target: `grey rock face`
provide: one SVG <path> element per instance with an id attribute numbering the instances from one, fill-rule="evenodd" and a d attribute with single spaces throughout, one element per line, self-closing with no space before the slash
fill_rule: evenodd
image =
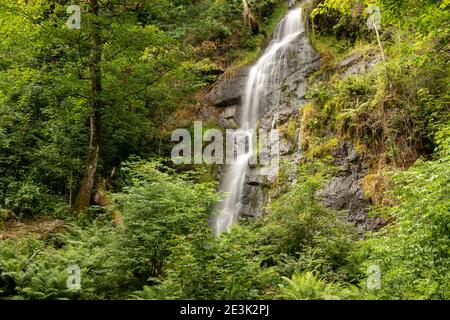
<path id="1" fill-rule="evenodd" d="M 242 206 L 240 211 L 240 215 L 244 217 L 261 217 L 264 213 L 264 204 L 267 203 L 267 188 L 263 187 L 259 185 L 247 185 L 246 190 L 243 196 L 242 201 Z"/>
<path id="2" fill-rule="evenodd" d="M 331 181 L 321 190 L 317 194 L 324 205 L 337 210 L 344 210 L 348 212 L 347 219 L 356 224 L 361 234 L 366 230 L 374 231 L 385 224 L 381 218 L 368 218 L 368 213 L 370 209 L 371 202 L 364 196 L 361 184 L 363 177 L 367 174 L 368 170 L 364 160 L 357 154 L 352 145 L 348 142 L 344 142 L 334 151 L 335 164 L 339 166 L 339 171 Z"/>
<path id="3" fill-rule="evenodd" d="M 260 118 L 260 127 L 266 130 L 270 130 L 273 126 L 277 127 L 290 120 L 297 114 L 300 107 L 306 103 L 305 94 L 306 96 L 306 80 L 310 74 L 318 70 L 321 58 L 312 48 L 306 35 L 302 32 L 294 44 L 280 56 L 279 59 L 284 59 L 285 63 L 281 76 L 278 80 L 279 85 L 272 88 L 274 92 L 269 92 L 265 103 L 265 108 Z"/>
<path id="4" fill-rule="evenodd" d="M 223 111 L 219 114 L 218 119 L 218 123 L 221 127 L 226 128 L 235 128 L 238 126 L 236 122 L 237 117 L 238 107 L 237 105 L 233 105 L 223 108 Z"/>
<path id="5" fill-rule="evenodd" d="M 272 88 L 273 91 L 267 93 L 267 99 L 263 104 L 264 108 L 259 121 L 259 128 L 264 131 L 268 132 L 272 129 L 277 129 L 298 115 L 299 108 L 308 101 L 305 100 L 306 88 L 305 83 L 308 76 L 313 72 L 317 71 L 320 65 L 320 56 L 312 49 L 306 36 L 303 32 L 298 37 L 294 44 L 279 57 L 280 60 L 285 61 L 281 75 L 277 82 L 279 85 Z M 269 190 L 275 179 L 274 175 L 261 175 L 257 168 L 252 168 L 247 175 L 243 193 L 245 194 L 242 203 L 241 215 L 254 217 L 264 214 L 264 207 L 269 201 L 271 196 L 277 195 L 277 192 L 269 194 Z M 293 142 L 280 131 L 280 150 L 280 161 L 287 162 L 293 162 L 300 149 L 300 145 Z M 293 170 L 291 182 L 294 181 L 295 173 Z"/>
<path id="6" fill-rule="evenodd" d="M 352 74 L 361 74 L 370 70 L 373 66 L 382 61 L 381 55 L 378 52 L 370 51 L 365 58 L 361 53 L 356 53 L 350 56 L 345 59 L 337 66 L 340 71 L 339 76 L 342 79 Z"/>
<path id="7" fill-rule="evenodd" d="M 339 166 L 339 170 L 335 176 L 318 194 L 323 204 L 334 209 L 347 211 L 347 216 L 348 220 L 355 223 L 361 235 L 366 231 L 375 231 L 387 223 L 381 217 L 369 218 L 367 213 L 370 211 L 371 201 L 364 196 L 361 184 L 364 177 L 368 172 L 368 168 L 365 160 L 357 154 L 352 145 L 348 142 L 342 142 L 334 153 L 334 163 Z M 346 58 L 338 65 L 339 77 L 342 79 L 352 74 L 361 74 L 370 70 L 371 68 L 382 60 L 380 54 L 373 51 L 364 56 L 360 53 L 356 53 Z"/>
<path id="8" fill-rule="evenodd" d="M 348 67 L 353 65 L 357 62 L 362 59 L 362 54 L 360 53 L 356 53 L 346 58 L 339 63 L 338 66 L 339 69 L 344 68 L 348 68 Z"/>
<path id="9" fill-rule="evenodd" d="M 264 105 L 267 106 L 260 115 L 259 128 L 268 131 L 273 128 L 277 129 L 296 117 L 302 105 L 308 102 L 305 97 L 306 91 L 306 79 L 312 73 L 318 70 L 320 63 L 320 57 L 311 47 L 306 36 L 300 35 L 291 49 L 286 51 L 280 59 L 287 58 L 282 75 L 277 81 L 280 85 L 267 95 Z M 368 169 L 363 158 L 356 153 L 352 145 L 348 142 L 343 142 L 334 152 L 334 160 L 339 169 L 334 177 L 317 195 L 326 206 L 338 210 L 345 210 L 348 214 L 348 220 L 356 224 L 361 234 L 368 230 L 376 230 L 386 223 L 380 218 L 368 218 L 371 202 L 364 196 L 361 184 L 363 177 L 368 173 Z M 241 103 L 250 67 L 244 67 L 231 74 L 224 74 L 207 94 L 204 99 L 206 103 L 220 107 L 219 124 L 225 128 L 236 128 L 238 122 Z M 244 196 L 241 200 L 241 215 L 245 217 L 254 217 L 261 216 L 264 212 L 264 206 L 273 198 L 286 191 L 286 186 L 271 188 L 275 180 L 273 175 L 261 175 L 260 168 L 254 167 L 247 173 L 243 192 Z M 343 60 L 338 66 L 337 70 L 339 77 L 343 78 L 351 74 L 360 74 L 367 71 L 381 60 L 381 56 L 374 51 L 364 55 L 357 53 Z M 295 167 L 302 158 L 299 140 L 300 129 L 296 128 L 295 132 L 296 137 L 286 137 L 280 129 L 280 154 L 281 162 L 289 162 Z M 295 182 L 296 170 L 289 170 L 286 184 L 291 184 Z"/>
<path id="10" fill-rule="evenodd" d="M 203 99 L 205 103 L 211 104 L 219 107 L 223 107 L 235 105 L 239 105 L 241 101 L 249 69 L 249 67 L 244 67 L 237 70 L 232 73 L 229 72 L 222 75 Z"/>
<path id="11" fill-rule="evenodd" d="M 320 57 L 312 48 L 306 35 L 301 33 L 291 47 L 279 56 L 280 61 L 285 61 L 280 77 L 276 81 L 279 85 L 273 87 L 271 92 L 267 92 L 266 101 L 262 102 L 263 108 L 259 123 L 259 128 L 268 132 L 272 129 L 278 128 L 297 116 L 300 107 L 307 102 L 305 98 L 306 90 L 306 79 L 311 73 L 317 71 L 320 65 Z M 204 98 L 205 102 L 224 109 L 219 116 L 219 125 L 225 128 L 235 128 L 239 120 L 241 110 L 238 106 L 242 99 L 250 67 L 246 67 L 236 71 L 233 75 L 226 74 L 222 76 Z M 269 190 L 276 178 L 276 173 L 262 173 L 260 168 L 254 167 L 247 173 L 243 192 L 244 196 L 241 200 L 241 216 L 255 217 L 263 214 L 265 205 L 269 200 Z M 298 158 L 300 146 L 287 137 L 280 131 L 280 155 L 281 161 L 293 162 L 293 158 Z M 295 177 L 295 172 L 292 172 L 292 182 Z"/>

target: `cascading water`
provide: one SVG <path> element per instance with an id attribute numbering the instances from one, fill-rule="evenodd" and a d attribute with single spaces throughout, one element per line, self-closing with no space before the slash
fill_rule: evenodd
<path id="1" fill-rule="evenodd" d="M 220 213 L 215 219 L 215 228 L 216 234 L 228 231 L 239 215 L 242 207 L 242 199 L 246 174 L 249 169 L 249 162 L 253 155 L 254 151 L 252 139 L 260 114 L 278 102 L 276 96 L 286 71 L 286 51 L 303 31 L 302 12 L 300 8 L 291 10 L 286 14 L 276 28 L 272 41 L 258 61 L 250 70 L 247 80 L 239 122 L 239 127 L 235 135 L 248 138 L 248 151 L 238 157 L 230 166 L 221 184 L 221 191 L 229 195 L 217 206 Z M 237 138 L 238 144 L 246 143 L 244 139 Z"/>

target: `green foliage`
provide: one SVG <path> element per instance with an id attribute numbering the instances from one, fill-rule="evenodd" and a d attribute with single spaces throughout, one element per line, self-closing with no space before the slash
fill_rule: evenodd
<path id="1" fill-rule="evenodd" d="M 104 223 L 95 223 L 86 229 L 74 225 L 70 228 L 69 233 L 45 240 L 32 237 L 24 239 L 14 239 L 1 241 L 0 254 L 1 259 L 0 266 L 2 295 L 12 299 L 76 299 L 82 298 L 86 299 L 111 298 L 116 294 L 122 274 L 119 272 L 120 262 L 111 252 L 120 252 L 116 246 L 117 232 L 112 226 Z M 70 289 L 67 287 L 68 273 L 67 268 L 71 265 L 78 265 L 81 270 L 81 290 Z"/>
<path id="2" fill-rule="evenodd" d="M 367 19 L 364 9 L 368 1 L 362 0 L 321 0 L 317 1 L 314 1 L 310 10 L 310 17 L 313 27 L 314 32 L 324 35 L 335 35 L 338 40 L 348 41 L 353 44 L 358 38 L 363 38 L 367 36 L 367 30 L 365 27 L 365 23 Z"/>
<path id="3" fill-rule="evenodd" d="M 318 163 L 300 168 L 296 184 L 286 193 L 271 203 L 271 213 L 264 218 L 264 224 L 259 227 L 260 240 L 260 247 L 265 256 L 265 264 L 270 265 L 275 265 L 282 274 L 290 275 L 294 271 L 299 273 L 314 270 L 333 280 L 348 277 L 349 258 L 356 235 L 351 225 L 345 221 L 343 217 L 322 205 L 317 198 L 317 192 L 325 180 L 325 174 L 329 169 Z"/>
<path id="4" fill-rule="evenodd" d="M 55 208 L 48 203 L 63 202 L 72 205 L 84 171 L 85 156 L 89 146 L 89 123 L 92 112 L 91 100 L 90 67 L 94 52 L 91 23 L 96 23 L 104 40 L 102 52 L 101 73 L 103 94 L 100 98 L 103 106 L 101 119 L 99 175 L 106 176 L 132 154 L 143 156 L 160 152 L 159 144 L 164 134 L 161 129 L 174 111 L 192 103 L 191 95 L 215 80 L 219 71 L 250 50 L 255 53 L 260 42 L 243 22 L 241 0 L 216 1 L 211 0 L 189 1 L 146 0 L 142 1 L 120 0 L 113 3 L 102 3 L 99 18 L 86 10 L 88 4 L 82 1 L 82 21 L 80 30 L 66 28 L 66 3 L 47 0 L 16 1 L 6 0 L 0 4 L 0 122 L 0 206 L 28 215 L 51 212 Z M 248 2 L 263 27 L 268 25 L 274 12 L 282 1 L 266 0 Z M 24 199 L 22 192 L 28 187 L 31 199 Z"/>
<path id="5" fill-rule="evenodd" d="M 449 123 L 444 126 L 442 126 L 438 132 L 436 134 L 435 138 L 437 145 L 436 152 L 437 150 L 438 155 L 440 155 L 444 157 L 446 157 L 450 156 L 450 123 Z"/>
<path id="6" fill-rule="evenodd" d="M 45 0 L 34 0 L 27 3 L 7 0 L 0 5 L 0 76 L 0 206 L 12 209 L 18 213 L 35 214 L 53 210 L 46 207 L 47 199 L 55 196 L 71 205 L 83 174 L 84 157 L 89 146 L 89 119 L 92 114 L 90 76 L 90 64 L 94 51 L 91 42 L 91 30 L 89 26 L 95 18 L 104 40 L 101 67 L 102 87 L 104 94 L 101 98 L 103 104 L 100 139 L 101 143 L 99 174 L 106 176 L 131 154 L 144 155 L 155 154 L 160 137 L 160 129 L 173 111 L 183 106 L 180 102 L 189 103 L 188 95 L 214 80 L 202 77 L 215 68 L 209 60 L 197 55 L 192 45 L 185 45 L 182 39 L 175 37 L 171 25 L 175 16 L 178 20 L 178 27 L 194 28 L 179 16 L 191 14 L 182 10 L 182 4 L 175 5 L 169 1 L 161 0 L 141 1 L 142 6 L 137 6 L 134 1 L 121 0 L 111 4 L 97 18 L 89 12 L 82 12 L 82 26 L 80 30 L 68 29 L 65 25 L 66 20 L 65 5 Z M 27 187 L 30 194 L 31 199 L 24 199 L 23 192 Z"/>
<path id="7" fill-rule="evenodd" d="M 205 230 L 190 237 L 181 237 L 176 240 L 172 255 L 168 264 L 167 276 L 159 286 L 152 287 L 146 286 L 142 292 L 136 292 L 134 297 L 149 299 L 249 299 L 272 298 L 274 291 L 274 287 L 280 278 L 273 268 L 261 268 L 261 257 L 257 253 L 257 248 L 253 241 L 254 237 L 249 229 L 236 226 L 230 234 L 224 234 L 218 239 L 208 237 Z"/>
<path id="8" fill-rule="evenodd" d="M 73 299 L 98 299 L 127 297 L 130 292 L 152 282 L 156 276 L 160 276 L 169 254 L 178 247 L 177 238 L 184 236 L 192 236 L 199 228 L 210 234 L 206 219 L 218 197 L 211 184 L 196 184 L 189 175 L 178 176 L 157 162 L 148 162 L 141 160 L 127 163 L 124 169 L 130 178 L 130 184 L 122 194 L 117 194 L 113 197 L 123 212 L 123 225 L 113 225 L 108 214 L 103 214 L 90 221 L 82 217 L 71 224 L 67 232 L 47 239 L 39 239 L 31 237 L 0 241 L 0 288 L 3 296 L 11 298 L 54 299 L 68 298 Z M 78 265 L 81 270 L 81 290 L 71 290 L 67 288 L 68 273 L 66 268 L 70 265 Z"/>
<path id="9" fill-rule="evenodd" d="M 351 227 L 332 212 L 320 205 L 313 195 L 324 180 L 319 176 L 324 169 L 318 165 L 313 167 L 303 169 L 299 175 L 299 181 L 295 188 L 279 199 L 273 204 L 272 213 L 265 218 L 245 226 L 235 226 L 230 233 L 223 234 L 218 238 L 212 238 L 206 228 L 190 235 L 177 237 L 166 267 L 166 274 L 158 285 L 144 287 L 142 291 L 136 292 L 132 297 L 150 299 L 245 299 L 276 298 L 279 293 L 278 284 L 282 282 L 281 276 L 290 276 L 294 273 L 314 270 L 333 280 L 348 278 L 348 256 L 351 251 L 352 234 Z M 307 175 L 317 173 L 315 179 Z"/>
<path id="10" fill-rule="evenodd" d="M 305 272 L 301 274 L 294 273 L 291 279 L 283 277 L 284 283 L 280 284 L 281 293 L 280 297 L 284 299 L 301 300 L 338 300 L 342 298 L 352 298 L 352 289 L 345 289 L 338 284 L 332 283 L 327 283 L 322 279 L 318 277 L 312 272 Z"/>
<path id="11" fill-rule="evenodd" d="M 224 68 L 252 63 L 286 9 L 284 0 L 247 1 L 258 28 L 244 24 L 242 0 L 157 0 L 108 2 L 97 17 L 83 10 L 81 30 L 66 29 L 65 1 L 35 0 L 24 1 L 2 0 L 0 7 L 0 203 L 0 224 L 8 239 L 0 239 L 0 297 L 6 299 L 426 299 L 450 299 L 450 201 L 450 158 L 448 46 L 449 0 L 380 0 L 369 2 L 381 7 L 382 23 L 380 34 L 386 60 L 364 73 L 344 77 L 341 61 L 359 53 L 362 65 L 373 60 L 379 49 L 374 32 L 367 30 L 365 8 L 367 0 L 316 0 L 306 5 L 312 43 L 323 56 L 324 66 L 308 93 L 311 103 L 302 109 L 303 163 L 282 166 L 266 216 L 234 226 L 231 231 L 216 237 L 208 226 L 220 197 L 210 170 L 180 173 L 164 164 L 166 160 L 148 161 L 137 158 L 157 154 L 164 156 L 171 146 L 162 146 L 163 128 L 175 110 L 196 103 L 191 97 L 213 82 Z M 317 194 L 334 170 L 325 162 L 340 139 L 351 139 L 372 159 L 371 168 L 392 168 L 388 202 L 370 213 L 382 212 L 390 224 L 361 240 L 343 214 L 322 206 Z M 94 206 L 78 216 L 66 215 L 80 181 L 89 138 L 89 124 L 91 113 L 90 64 L 95 52 L 91 42 L 93 21 L 98 26 L 103 42 L 101 69 L 102 84 L 101 151 L 98 175 L 109 178 L 110 207 Z M 8 229 L 8 220 L 29 218 L 41 214 L 64 216 L 66 228 L 57 234 L 20 234 Z M 381 289 L 366 288 L 366 269 L 374 264 L 381 268 Z M 67 267 L 74 264 L 81 268 L 81 289 L 69 289 Z M 297 122 L 290 120 L 284 129 L 294 141 Z M 288 184 L 295 169 L 297 173 L 294 184 Z M 110 174 L 120 168 L 118 175 Z"/>
<path id="12" fill-rule="evenodd" d="M 330 130 L 340 137 L 352 139 L 355 144 L 364 145 L 369 154 L 383 164 L 406 167 L 414 163 L 419 154 L 431 154 L 435 148 L 434 136 L 450 119 L 447 94 L 448 88 L 448 72 L 446 72 L 446 59 L 437 49 L 428 49 L 426 44 L 420 41 L 416 45 L 422 49 L 409 50 L 409 40 L 394 43 L 387 47 L 386 52 L 391 56 L 385 64 L 376 66 L 369 71 L 358 75 L 340 76 L 332 76 L 328 79 L 314 83 L 307 94 L 314 100 L 315 113 L 307 125 L 311 135 L 326 138 L 330 136 Z M 374 53 L 372 48 L 362 54 L 363 61 L 373 59 Z M 423 50 L 427 52 L 424 57 Z"/>
<path id="13" fill-rule="evenodd" d="M 162 172 L 161 169 L 167 171 L 161 164 L 143 161 L 124 164 L 123 171 L 130 174 L 131 186 L 124 188 L 123 193 L 115 195 L 114 199 L 123 215 L 124 226 L 122 246 L 128 249 L 123 259 L 123 266 L 133 271 L 134 276 L 144 281 L 149 277 L 156 277 L 162 274 L 166 260 L 170 253 L 171 241 L 179 237 L 188 235 L 205 226 L 207 218 L 218 199 L 218 195 L 214 191 L 214 184 L 196 184 L 189 182 L 188 177 L 174 175 L 169 172 Z"/>
<path id="14" fill-rule="evenodd" d="M 381 270 L 381 289 L 373 292 L 368 292 L 368 295 L 383 299 L 450 299 L 450 241 L 449 237 L 450 225 L 450 158 L 447 156 L 435 161 L 419 161 L 407 171 L 394 174 L 393 179 L 395 187 L 392 191 L 396 204 L 387 210 L 395 222 L 361 243 L 358 251 L 358 256 L 364 268 L 372 264 L 379 265 Z"/>

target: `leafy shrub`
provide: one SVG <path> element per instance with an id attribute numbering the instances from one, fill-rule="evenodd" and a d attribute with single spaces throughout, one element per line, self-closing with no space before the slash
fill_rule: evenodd
<path id="1" fill-rule="evenodd" d="M 204 231 L 191 237 L 181 237 L 177 240 L 168 263 L 167 276 L 158 286 L 147 286 L 140 292 L 136 292 L 134 297 L 149 299 L 264 299 L 269 299 L 274 296 L 276 284 L 280 281 L 278 273 L 272 268 L 265 268 L 261 267 L 262 256 L 258 255 L 255 239 L 255 232 L 245 227 L 235 226 L 229 234 L 224 234 L 217 238 L 207 236 L 210 232 Z"/>
<path id="2" fill-rule="evenodd" d="M 381 268 L 381 289 L 373 292 L 367 292 L 368 296 L 384 299 L 450 299 L 450 204 L 449 200 L 450 190 L 450 158 L 446 157 L 435 161 L 419 161 L 407 171 L 393 174 L 394 187 L 393 196 L 397 203 L 387 211 L 396 222 L 389 225 L 360 244 L 357 257 L 362 261 L 363 270 L 373 263 Z"/>
<path id="3" fill-rule="evenodd" d="M 367 30 L 365 26 L 366 18 L 364 11 L 366 1 L 362 0 L 355 1 L 351 0 L 338 1 L 334 0 L 321 0 L 313 2 L 310 17 L 314 30 L 322 34 L 328 34 L 335 35 L 338 40 L 348 40 L 353 44 L 357 39 L 367 35 Z"/>
<path id="4" fill-rule="evenodd" d="M 123 215 L 123 225 L 114 225 L 109 214 L 97 214 L 97 218 L 88 220 L 84 216 L 72 223 L 66 233 L 46 239 L 38 239 L 32 236 L 22 239 L 0 240 L 0 295 L 11 298 L 52 299 L 60 298 L 83 299 L 98 299 L 127 297 L 131 291 L 139 289 L 145 284 L 153 283 L 152 277 L 161 276 L 165 270 L 167 259 L 176 244 L 175 239 L 184 236 L 191 236 L 199 228 L 207 228 L 207 218 L 218 198 L 211 183 L 202 184 L 194 182 L 194 176 L 188 174 L 179 175 L 162 166 L 159 162 L 137 161 L 124 164 L 124 169 L 128 174 L 131 185 L 124 188 L 124 193 L 112 195 Z M 68 273 L 66 268 L 70 265 L 78 265 L 81 270 L 81 290 L 72 290 L 67 288 Z"/>
<path id="5" fill-rule="evenodd" d="M 45 186 L 31 180 L 29 180 L 22 182 L 12 182 L 8 185 L 6 195 L 4 199 L 4 204 L 6 208 L 9 208 L 20 216 L 30 216 L 35 214 L 39 214 L 43 215 L 51 212 L 55 205 L 58 201 L 57 197 L 52 196 Z"/>
<path id="6" fill-rule="evenodd" d="M 301 300 L 339 300 L 341 297 L 346 298 L 354 297 L 354 289 L 349 288 L 345 288 L 338 284 L 334 283 L 327 283 L 312 272 L 305 272 L 300 274 L 294 273 L 291 279 L 283 277 L 284 283 L 280 284 L 280 297 L 284 299 Z"/>
<path id="7" fill-rule="evenodd" d="M 122 170 L 130 173 L 131 181 L 131 186 L 125 187 L 122 193 L 115 195 L 114 198 L 123 216 L 124 225 L 122 245 L 126 249 L 123 263 L 125 268 L 129 267 L 137 278 L 144 280 L 151 276 L 156 277 L 162 274 L 166 260 L 170 252 L 170 241 L 179 236 L 186 235 L 193 233 L 199 225 L 204 224 L 218 199 L 217 195 L 214 191 L 214 185 L 210 183 L 202 184 L 195 184 L 189 181 L 187 175 L 179 176 L 159 170 L 169 170 L 157 162 L 138 161 L 133 163 L 126 163 Z"/>
<path id="8" fill-rule="evenodd" d="M 270 265 L 277 264 L 281 273 L 310 271 L 315 270 L 332 277 L 345 277 L 343 267 L 347 265 L 353 242 L 356 238 L 355 229 L 338 213 L 323 206 L 317 198 L 317 192 L 325 180 L 324 172 L 326 169 L 316 163 L 315 165 L 306 165 L 300 168 L 296 184 L 291 187 L 290 191 L 273 201 L 270 214 L 265 217 L 263 224 L 258 232 L 260 249 L 265 254 L 265 264 Z M 282 270 L 290 266 L 295 266 L 293 270 L 289 268 Z"/>
<path id="9" fill-rule="evenodd" d="M 117 297 L 118 287 L 123 277 L 120 271 L 120 262 L 114 252 L 118 252 L 117 243 L 117 231 L 110 225 L 94 223 L 86 230 L 73 225 L 68 233 L 52 239 L 38 239 L 32 236 L 24 239 L 15 239 L 0 241 L 0 277 L 3 281 L 2 291 L 1 295 L 14 299 L 88 299 L 111 298 Z M 69 289 L 67 285 L 69 275 L 67 268 L 71 265 L 78 265 L 81 270 L 81 290 Z"/>

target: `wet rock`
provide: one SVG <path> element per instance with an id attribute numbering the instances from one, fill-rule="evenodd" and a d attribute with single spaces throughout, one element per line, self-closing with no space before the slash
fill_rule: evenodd
<path id="1" fill-rule="evenodd" d="M 320 66 L 320 56 L 313 50 L 304 34 L 300 34 L 297 40 L 290 49 L 283 52 L 279 59 L 285 59 L 286 62 L 278 80 L 279 86 L 273 86 L 272 92 L 268 92 L 264 103 L 267 107 L 262 110 L 259 123 L 259 128 L 267 132 L 273 129 L 277 129 L 284 124 L 297 117 L 300 107 L 307 102 L 305 97 L 306 93 L 306 80 L 309 75 L 317 70 Z M 278 170 L 268 168 L 270 172 L 262 172 L 255 169 L 249 170 L 243 192 L 244 196 L 242 200 L 241 215 L 248 217 L 255 217 L 263 214 L 265 205 L 269 202 L 271 198 L 275 198 L 287 190 L 296 178 L 296 170 L 290 170 L 288 180 L 281 185 L 273 187 L 277 178 Z M 283 130 L 279 130 L 280 137 L 279 152 L 280 160 L 294 163 L 294 158 L 298 158 L 300 146 L 284 134 Z"/>
<path id="2" fill-rule="evenodd" d="M 272 129 L 276 129 L 297 116 L 300 107 L 307 102 L 306 97 L 306 80 L 310 74 L 318 70 L 321 62 L 321 58 L 310 45 L 304 32 L 299 34 L 289 47 L 281 51 L 277 57 L 277 61 L 283 61 L 282 69 L 273 81 L 278 85 L 269 86 L 261 102 L 259 128 L 268 132 Z M 204 98 L 204 102 L 221 108 L 230 106 L 230 110 L 224 110 L 220 116 L 220 124 L 225 127 L 232 127 L 232 122 L 237 123 L 240 116 L 241 108 L 235 106 L 241 103 L 250 67 L 246 67 L 232 73 L 227 73 L 222 76 Z M 273 195 L 268 191 L 275 183 L 278 171 L 269 169 L 268 172 L 261 172 L 261 168 L 252 168 L 247 173 L 240 206 L 240 215 L 244 217 L 257 217 L 263 214 L 265 206 Z M 293 154 L 298 159 L 300 146 L 289 137 L 280 131 L 280 157 L 287 161 L 293 161 Z M 289 179 L 293 181 L 296 175 L 294 170 Z M 282 185 L 288 189 L 291 182 Z M 279 189 L 279 194 L 286 190 Z M 226 172 L 222 166 L 221 173 Z"/>
<path id="3" fill-rule="evenodd" d="M 233 129 L 238 127 L 237 122 L 237 112 L 238 106 L 235 105 L 231 106 L 225 107 L 223 111 L 219 114 L 218 119 L 217 121 L 220 126 L 224 128 L 229 128 Z"/>
<path id="4" fill-rule="evenodd" d="M 276 128 L 286 122 L 295 117 L 298 113 L 301 102 L 297 104 L 290 101 L 285 103 L 284 103 L 276 108 L 271 109 L 271 110 L 264 114 L 262 116 L 260 120 L 260 128 L 267 131 L 275 127 Z"/>
<path id="5" fill-rule="evenodd" d="M 253 168 L 249 170 L 248 169 L 246 176 L 246 183 L 247 185 L 258 186 L 270 186 L 270 182 L 268 178 L 268 172 L 267 168 Z"/>
<path id="6" fill-rule="evenodd" d="M 219 107 L 223 107 L 235 105 L 239 105 L 241 101 L 243 92 L 245 87 L 247 76 L 249 71 L 249 67 L 244 67 L 234 71 L 226 73 L 219 78 L 208 93 L 204 97 L 203 99 L 205 103 L 211 104 Z"/>
<path id="7" fill-rule="evenodd" d="M 278 59 L 285 61 L 282 71 L 278 80 L 279 85 L 272 87 L 273 92 L 269 92 L 265 104 L 267 107 L 263 111 L 261 119 L 268 118 L 278 117 L 277 121 L 281 123 L 288 120 L 292 115 L 296 113 L 301 105 L 306 102 L 305 98 L 306 92 L 306 80 L 310 74 L 318 70 L 320 66 L 321 58 L 311 47 L 308 38 L 302 32 L 289 49 L 283 52 Z"/>
<path id="8" fill-rule="evenodd" d="M 267 189 L 259 185 L 247 185 L 246 190 L 243 195 L 241 207 L 240 215 L 244 217 L 258 217 L 263 215 L 264 211 L 264 204 L 267 203 Z"/>

